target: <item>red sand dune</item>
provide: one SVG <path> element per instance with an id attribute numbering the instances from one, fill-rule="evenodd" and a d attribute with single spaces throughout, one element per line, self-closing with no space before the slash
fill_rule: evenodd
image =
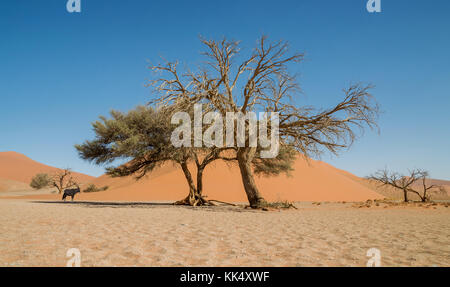
<path id="1" fill-rule="evenodd" d="M 264 197 L 270 201 L 282 200 L 297 201 L 358 201 L 381 198 L 381 195 L 358 183 L 344 175 L 337 169 L 323 162 L 311 160 L 309 165 L 304 159 L 299 158 L 295 164 L 295 169 L 290 176 L 283 175 L 276 177 L 257 177 L 257 184 Z M 173 165 L 166 165 L 138 182 L 133 177 L 121 178 L 111 178 L 104 175 L 92 181 L 97 187 L 109 186 L 108 191 L 93 193 L 82 193 L 77 199 L 82 200 L 88 200 L 111 201 L 115 200 L 126 201 L 179 200 L 187 195 L 187 185 L 181 170 Z M 239 171 L 236 166 L 229 166 L 221 161 L 207 167 L 204 174 L 204 192 L 208 198 L 231 202 L 247 202 Z M 56 195 L 49 195 L 45 198 L 56 198 Z M 42 198 L 42 196 L 35 197 Z"/>
<path id="2" fill-rule="evenodd" d="M 30 188 L 29 185 L 23 182 L 12 180 L 0 178 L 0 192 L 12 191 L 25 190 L 26 190 Z"/>
<path id="3" fill-rule="evenodd" d="M 309 163 L 299 156 L 290 176 L 283 175 L 276 177 L 257 177 L 256 181 L 259 188 L 265 198 L 270 201 L 282 200 L 297 201 L 358 201 L 381 198 L 383 197 L 374 191 L 350 178 L 340 170 L 320 161 L 311 160 Z M 117 178 L 111 178 L 105 175 L 95 178 L 79 174 L 81 178 L 89 180 L 98 187 L 109 186 L 107 191 L 93 193 L 83 193 L 77 196 L 77 200 L 118 201 L 129 201 L 178 200 L 184 198 L 188 191 L 186 181 L 179 167 L 171 164 L 167 164 L 137 182 L 133 177 Z M 239 171 L 236 165 L 228 165 L 223 162 L 217 162 L 207 167 L 204 174 L 204 193 L 208 198 L 231 202 L 247 202 Z M 0 177 L 28 182 L 35 173 L 54 171 L 54 168 L 40 164 L 22 155 L 15 153 L 0 153 Z M 40 199 L 59 199 L 60 195 L 54 194 L 26 196 L 27 198 Z M 191 165 L 191 171 L 195 170 Z"/>
<path id="4" fill-rule="evenodd" d="M 32 177 L 39 173 L 47 173 L 51 174 L 56 172 L 60 170 L 60 169 L 42 164 L 31 159 L 22 154 L 14 152 L 0 152 L 0 178 L 2 179 L 16 181 L 28 184 L 31 182 Z M 95 178 L 84 174 L 73 172 L 73 176 L 81 183 L 88 182 Z"/>

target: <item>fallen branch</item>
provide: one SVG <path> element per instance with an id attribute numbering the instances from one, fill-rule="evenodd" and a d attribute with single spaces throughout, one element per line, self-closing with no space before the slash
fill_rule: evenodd
<path id="1" fill-rule="evenodd" d="M 210 202 L 216 202 L 224 204 L 233 206 L 237 206 L 238 205 L 234 204 L 222 201 L 216 200 L 207 200 Z"/>

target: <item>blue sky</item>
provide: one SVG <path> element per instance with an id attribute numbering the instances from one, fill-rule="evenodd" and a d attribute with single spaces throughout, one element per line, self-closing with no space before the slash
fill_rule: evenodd
<path id="1" fill-rule="evenodd" d="M 290 42 L 292 50 L 304 52 L 307 58 L 298 67 L 303 94 L 298 103 L 326 107 L 337 102 L 342 96 L 341 90 L 351 83 L 360 81 L 377 85 L 373 93 L 384 110 L 379 122 L 381 134 L 369 131 L 347 151 L 338 157 L 326 155 L 321 159 L 335 166 L 363 176 L 385 167 L 400 171 L 416 167 L 428 169 L 434 178 L 450 179 L 450 15 L 450 1 L 442 0 L 381 0 L 382 12 L 370 14 L 366 10 L 366 0 L 336 1 L 332 0 L 258 1 L 156 1 L 82 0 L 82 12 L 70 14 L 66 10 L 66 0 L 28 1 L 4 0 L 0 6 L 0 151 L 17 151 L 43 163 L 63 168 L 67 167 L 93 175 L 101 175 L 104 168 L 92 165 L 79 159 L 73 145 L 92 138 L 91 122 L 113 109 L 126 111 L 151 99 L 151 90 L 143 85 L 151 75 L 146 60 L 157 61 L 161 55 L 170 60 L 178 59 L 189 65 L 200 63 L 202 48 L 198 40 L 199 35 L 218 39 L 224 36 L 242 41 L 243 49 L 250 49 L 262 33 L 274 40 L 282 39 Z"/>

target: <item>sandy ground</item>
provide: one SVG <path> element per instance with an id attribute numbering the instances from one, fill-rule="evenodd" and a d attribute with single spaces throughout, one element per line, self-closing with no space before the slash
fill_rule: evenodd
<path id="1" fill-rule="evenodd" d="M 257 211 L 244 209 L 240 207 L 204 207 L 198 208 L 178 207 L 160 203 L 83 203 L 37 202 L 22 200 L 0 199 L 0 266 L 65 266 L 67 261 L 67 249 L 78 248 L 81 254 L 81 266 L 365 266 L 368 259 L 366 253 L 369 248 L 378 248 L 381 253 L 381 266 L 450 266 L 450 208 L 439 206 L 430 208 L 404 207 L 389 207 L 355 208 L 350 204 L 329 203 L 318 206 L 308 203 L 300 203 L 297 210 L 279 211 Z"/>

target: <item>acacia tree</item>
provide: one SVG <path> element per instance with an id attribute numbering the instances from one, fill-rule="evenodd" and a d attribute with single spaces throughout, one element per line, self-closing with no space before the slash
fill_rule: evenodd
<path id="1" fill-rule="evenodd" d="M 429 174 L 428 172 L 420 169 L 415 169 L 409 170 L 408 175 L 402 175 L 396 172 L 390 172 L 386 169 L 383 169 L 368 177 L 370 179 L 375 180 L 379 182 L 383 185 L 388 185 L 401 190 L 403 193 L 404 198 L 404 202 L 408 202 L 408 192 L 416 194 L 422 202 L 430 201 L 430 197 L 428 193 L 431 189 L 440 187 L 436 185 L 427 185 L 426 181 Z M 422 193 L 414 189 L 413 186 L 419 181 L 421 182 L 421 186 L 423 189 Z"/>
<path id="2" fill-rule="evenodd" d="M 157 110 L 151 107 L 139 106 L 125 114 L 117 111 L 111 111 L 111 118 L 100 117 L 101 120 L 93 123 L 93 128 L 96 135 L 95 139 L 76 146 L 80 157 L 99 165 L 110 164 L 106 168 L 106 173 L 113 177 L 118 177 L 134 175 L 137 180 L 142 178 L 147 174 L 167 162 L 175 163 L 181 167 L 189 187 L 189 195 L 183 200 L 179 200 L 176 204 L 200 205 L 209 203 L 202 195 L 201 175 L 198 179 L 197 187 L 188 166 L 189 162 L 196 158 L 198 174 L 202 174 L 204 168 L 219 156 L 220 151 L 216 149 L 206 150 L 196 150 L 188 148 L 175 148 L 170 141 L 173 128 L 170 122 L 170 110 L 166 108 Z M 114 165 L 118 159 L 120 164 Z M 120 161 L 128 161 L 121 165 Z"/>
<path id="3" fill-rule="evenodd" d="M 66 189 L 73 187 L 79 187 L 79 186 L 75 179 L 73 178 L 72 173 L 69 169 L 64 169 L 53 174 L 51 180 L 50 185 L 56 187 L 58 191 L 59 194 L 65 190 Z"/>
<path id="4" fill-rule="evenodd" d="M 285 41 L 269 42 L 263 35 L 252 52 L 246 57 L 238 59 L 240 53 L 239 42 L 225 39 L 219 41 L 200 39 L 206 48 L 203 54 L 207 59 L 206 64 L 194 72 L 179 73 L 177 69 L 178 62 L 167 62 L 149 67 L 159 75 L 148 84 L 154 87 L 161 96 L 151 102 L 161 105 L 176 105 L 180 110 L 188 103 L 207 103 L 223 116 L 228 112 L 247 114 L 256 111 L 275 112 L 279 114 L 279 134 L 280 142 L 301 152 L 305 157 L 316 156 L 326 150 L 336 154 L 339 150 L 350 146 L 356 138 L 357 131 L 361 131 L 366 127 L 375 127 L 378 114 L 378 106 L 370 93 L 370 85 L 355 84 L 344 90 L 344 97 L 340 102 L 328 109 L 320 110 L 296 105 L 294 99 L 300 91 L 295 75 L 290 72 L 290 65 L 303 61 L 303 54 L 299 53 L 290 54 Z M 265 205 L 265 201 L 255 183 L 252 164 L 257 154 L 257 147 L 236 147 L 236 156 L 246 194 L 251 207 L 257 208 Z"/>
<path id="5" fill-rule="evenodd" d="M 171 143 L 171 138 L 174 128 L 170 120 L 174 111 L 173 107 L 157 108 L 139 106 L 125 114 L 117 111 L 112 111 L 110 120 L 104 117 L 92 124 L 96 135 L 96 139 L 75 146 L 81 158 L 100 165 L 109 164 L 106 168 L 106 173 L 114 177 L 118 177 L 134 175 L 139 180 L 147 174 L 167 162 L 171 162 L 180 166 L 183 172 L 189 188 L 189 193 L 185 199 L 175 202 L 175 204 L 196 206 L 208 204 L 213 205 L 214 200 L 207 200 L 203 195 L 203 174 L 206 167 L 217 159 L 231 162 L 236 160 L 235 150 L 231 148 L 205 147 L 176 147 Z M 294 154 L 283 148 L 277 158 L 273 159 L 255 160 L 254 164 L 257 172 L 263 174 L 276 174 L 289 171 L 293 161 Z M 196 182 L 189 168 L 190 162 L 196 169 Z M 127 163 L 121 164 L 124 160 Z"/>

